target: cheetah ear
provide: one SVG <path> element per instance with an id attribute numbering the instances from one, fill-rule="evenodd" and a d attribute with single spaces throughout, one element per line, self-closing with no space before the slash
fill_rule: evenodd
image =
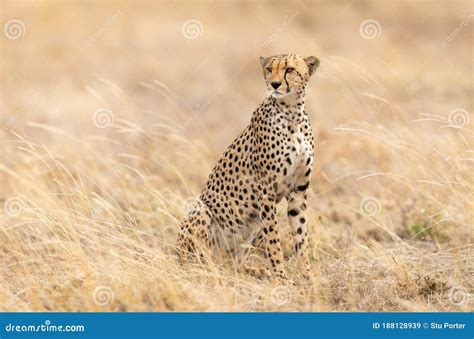
<path id="1" fill-rule="evenodd" d="M 260 62 L 262 67 L 265 67 L 268 62 L 269 58 L 260 57 Z"/>
<path id="2" fill-rule="evenodd" d="M 320 64 L 320 60 L 314 56 L 310 56 L 303 59 L 308 67 L 309 73 L 310 76 L 314 74 L 316 70 L 319 66 Z"/>

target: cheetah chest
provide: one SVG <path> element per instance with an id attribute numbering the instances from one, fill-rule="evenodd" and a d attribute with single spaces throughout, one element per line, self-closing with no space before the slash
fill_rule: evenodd
<path id="1" fill-rule="evenodd" d="M 298 178 L 305 176 L 309 168 L 310 164 L 309 160 L 312 155 L 310 142 L 303 133 L 296 133 L 291 138 L 289 142 L 289 155 L 284 165 L 287 171 L 283 170 L 284 175 L 277 191 L 277 200 L 279 200 L 295 189 Z"/>

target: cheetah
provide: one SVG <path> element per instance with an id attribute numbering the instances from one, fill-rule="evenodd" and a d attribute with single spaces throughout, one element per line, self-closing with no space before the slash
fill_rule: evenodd
<path id="1" fill-rule="evenodd" d="M 303 58 L 293 54 L 282 54 L 260 59 L 268 92 L 268 96 L 254 112 L 250 123 L 227 149 L 213 169 L 207 180 L 196 205 L 182 224 L 178 235 L 177 246 L 182 261 L 188 260 L 190 255 L 194 257 L 205 249 L 210 249 L 211 253 L 217 250 L 239 258 L 244 258 L 252 248 L 263 249 L 269 268 L 263 268 L 265 273 L 280 281 L 289 281 L 283 265 L 283 256 L 276 217 L 276 206 L 284 197 L 288 203 L 288 215 L 298 266 L 304 278 L 310 279 L 310 265 L 308 253 L 308 236 L 305 212 L 307 208 L 307 192 L 311 178 L 314 155 L 314 144 L 312 131 L 305 108 L 306 88 L 310 78 L 314 74 L 320 63 L 319 59 L 313 56 Z M 252 268 L 241 265 L 251 272 Z"/>

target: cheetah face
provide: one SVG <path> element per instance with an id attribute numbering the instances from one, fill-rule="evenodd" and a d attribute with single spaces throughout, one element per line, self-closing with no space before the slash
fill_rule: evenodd
<path id="1" fill-rule="evenodd" d="M 296 55 L 278 55 L 265 58 L 261 57 L 260 60 L 263 70 L 268 92 L 275 98 L 283 98 L 293 93 L 301 93 L 305 88 L 311 76 L 313 75 L 320 63 L 319 59 L 313 56 L 303 58 Z"/>

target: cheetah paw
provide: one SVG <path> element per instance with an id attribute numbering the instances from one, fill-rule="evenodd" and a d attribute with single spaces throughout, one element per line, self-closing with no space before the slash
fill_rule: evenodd
<path id="1" fill-rule="evenodd" d="M 269 278 L 271 275 L 268 269 L 264 267 L 253 267 L 244 265 L 242 268 L 243 272 L 244 272 L 256 278 Z"/>

